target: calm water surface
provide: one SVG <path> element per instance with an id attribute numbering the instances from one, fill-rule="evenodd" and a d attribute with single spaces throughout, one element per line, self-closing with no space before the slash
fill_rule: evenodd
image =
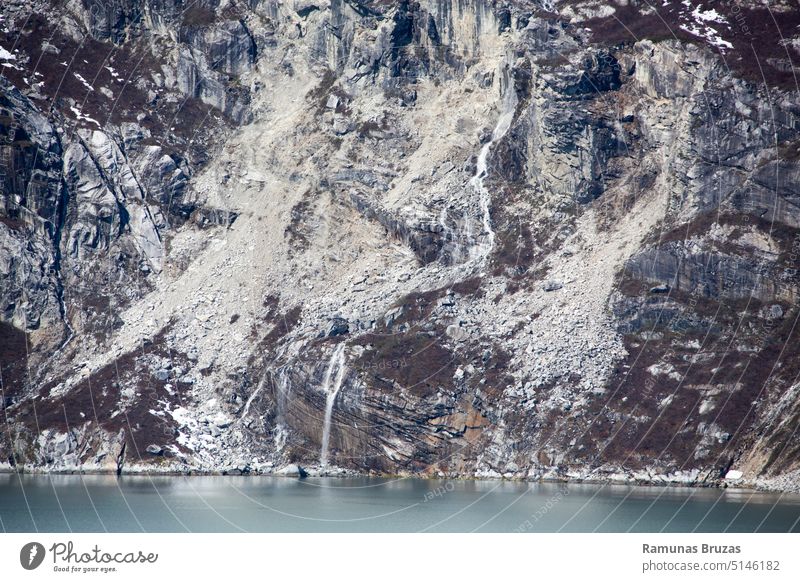
<path id="1" fill-rule="evenodd" d="M 509 532 L 520 531 L 545 532 L 628 532 L 721 532 L 800 532 L 800 496 L 729 490 L 530 483 L 361 478 L 310 478 L 303 480 L 267 477 L 205 477 L 21 476 L 0 474 L 0 531 L 15 532 L 183 532 L 418 532 Z"/>

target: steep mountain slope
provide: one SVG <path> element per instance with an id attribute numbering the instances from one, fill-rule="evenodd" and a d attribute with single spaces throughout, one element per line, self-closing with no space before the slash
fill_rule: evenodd
<path id="1" fill-rule="evenodd" d="M 294 462 L 317 469 L 521 478 L 579 478 L 718 483 L 733 469 L 749 484 L 788 489 L 800 487 L 797 319 L 798 149 L 797 6 L 734 2 L 712 10 L 701 3 L 468 1 L 75 0 L 3 5 L 2 12 L 2 199 L 0 225 L 2 415 L 0 449 L 10 468 L 54 470 L 142 470 L 271 472 Z"/>

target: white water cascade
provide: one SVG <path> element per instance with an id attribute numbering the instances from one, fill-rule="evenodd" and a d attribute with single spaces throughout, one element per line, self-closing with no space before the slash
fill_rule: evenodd
<path id="1" fill-rule="evenodd" d="M 439 215 L 439 223 L 442 229 L 441 234 L 443 241 L 442 254 L 449 257 L 450 264 L 461 264 L 469 259 L 469 254 L 468 249 L 472 236 L 471 220 L 467 212 L 465 211 L 461 220 L 453 220 L 455 228 L 451 227 L 448 223 L 449 217 L 447 210 L 447 204 L 443 205 Z"/>
<path id="2" fill-rule="evenodd" d="M 482 229 L 480 242 L 470 249 L 470 261 L 479 260 L 489 255 L 495 245 L 495 234 L 492 228 L 490 211 L 491 201 L 491 195 L 484 185 L 484 181 L 487 175 L 487 165 L 488 157 L 491 147 L 498 141 L 503 138 L 510 128 L 512 123 L 518 100 L 513 84 L 513 80 L 510 76 L 510 69 L 507 64 L 502 77 L 501 88 L 503 92 L 500 117 L 492 133 L 491 139 L 482 147 L 478 157 L 475 175 L 471 178 L 470 183 L 480 195 L 480 204 L 482 215 Z"/>
<path id="3" fill-rule="evenodd" d="M 268 376 L 268 372 L 265 372 L 262 376 L 256 388 L 249 397 L 246 402 L 241 415 L 240 416 L 240 421 L 244 421 L 248 414 L 252 403 L 261 391 L 266 383 Z"/>
<path id="4" fill-rule="evenodd" d="M 330 358 L 323 381 L 323 390 L 326 394 L 326 405 L 324 419 L 320 456 L 320 463 L 323 467 L 327 466 L 328 460 L 328 451 L 330 435 L 330 428 L 332 413 L 335 401 L 342 384 L 346 370 L 344 350 L 346 344 L 340 343 L 334 350 Z"/>
<path id="5" fill-rule="evenodd" d="M 291 392 L 291 384 L 288 377 L 285 366 L 277 369 L 277 411 L 279 421 L 285 424 L 285 420 L 287 408 Z"/>

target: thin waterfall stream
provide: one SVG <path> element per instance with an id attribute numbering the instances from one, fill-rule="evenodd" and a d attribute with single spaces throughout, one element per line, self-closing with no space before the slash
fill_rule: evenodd
<path id="1" fill-rule="evenodd" d="M 344 351 L 345 347 L 345 343 L 340 343 L 334 350 L 331 355 L 325 374 L 323 381 L 323 390 L 326 394 L 326 402 L 320 456 L 320 463 L 322 467 L 327 466 L 328 462 L 328 452 L 330 436 L 330 429 L 332 414 L 338 392 L 341 388 L 346 370 L 346 361 Z"/>
<path id="2" fill-rule="evenodd" d="M 491 195 L 484 183 L 488 173 L 488 156 L 493 145 L 503 138 L 510 128 L 514 117 L 518 100 L 512 81 L 506 68 L 503 73 L 504 77 L 505 90 L 502 96 L 501 114 L 492 133 L 491 139 L 484 144 L 478 156 L 475 175 L 471 178 L 470 183 L 479 194 L 480 205 L 482 214 L 482 229 L 480 242 L 469 250 L 470 261 L 479 260 L 489 255 L 494 247 L 495 241 L 495 234 L 491 225 Z"/>

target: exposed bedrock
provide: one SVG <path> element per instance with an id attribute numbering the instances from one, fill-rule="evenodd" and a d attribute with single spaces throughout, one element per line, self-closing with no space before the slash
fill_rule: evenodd
<path id="1" fill-rule="evenodd" d="M 45 2 L 4 4 L 0 54 L 0 325 L 4 415 L 0 416 L 0 458 L 17 467 L 53 470 L 273 472 L 294 464 L 312 471 L 725 484 L 729 469 L 744 472 L 738 483 L 782 489 L 798 489 L 797 366 L 799 187 L 797 97 L 787 74 L 798 43 L 777 41 L 797 34 L 794 12 L 773 23 L 758 6 L 741 10 L 765 40 L 754 48 L 734 27 L 711 21 L 699 2 L 657 8 L 635 1 L 599 8 L 591 2 L 298 0 L 102 1 Z M 754 49 L 765 66 L 758 76 L 748 63 Z M 735 22 L 729 7 L 718 7 L 715 18 Z"/>

